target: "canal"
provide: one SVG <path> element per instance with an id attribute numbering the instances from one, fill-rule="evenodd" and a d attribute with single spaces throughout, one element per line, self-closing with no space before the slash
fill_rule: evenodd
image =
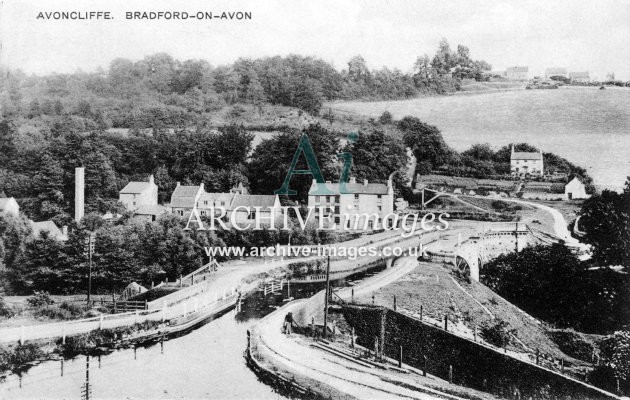
<path id="1" fill-rule="evenodd" d="M 323 283 L 285 287 L 281 293 L 263 296 L 262 292 L 257 292 L 246 298 L 239 313 L 233 310 L 182 336 L 149 346 L 123 349 L 99 356 L 79 356 L 72 359 L 43 362 L 18 375 L 10 375 L 0 385 L 0 399 L 74 399 L 78 398 L 141 399 L 194 398 L 243 399 L 288 399 L 260 380 L 247 366 L 243 355 L 246 348 L 247 332 L 258 320 L 284 304 L 289 294 L 293 298 L 308 297 L 323 289 Z M 368 270 L 334 283 L 334 286 L 346 286 L 387 268 L 384 263 Z"/>

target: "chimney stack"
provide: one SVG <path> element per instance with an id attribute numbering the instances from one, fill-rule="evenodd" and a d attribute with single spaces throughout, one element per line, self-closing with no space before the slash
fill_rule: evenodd
<path id="1" fill-rule="evenodd" d="M 62 232 L 63 236 L 67 237 L 68 233 L 68 227 L 64 225 L 62 228 Z"/>
<path id="2" fill-rule="evenodd" d="M 75 221 L 78 222 L 83 218 L 84 214 L 84 181 L 85 167 L 76 167 L 75 170 Z"/>
<path id="3" fill-rule="evenodd" d="M 150 184 L 154 184 L 154 177 L 152 173 L 149 177 L 149 182 Z"/>
<path id="4" fill-rule="evenodd" d="M 356 184 L 356 177 L 351 177 L 350 179 L 350 183 L 352 184 Z"/>
<path id="5" fill-rule="evenodd" d="M 366 179 L 364 179 L 363 185 L 366 186 L 368 185 L 368 180 Z"/>

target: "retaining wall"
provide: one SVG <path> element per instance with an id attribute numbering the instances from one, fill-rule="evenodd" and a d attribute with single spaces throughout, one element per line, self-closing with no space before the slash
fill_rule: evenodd
<path id="1" fill-rule="evenodd" d="M 505 398 L 523 399 L 619 399 L 614 395 L 569 377 L 533 364 L 512 357 L 497 350 L 458 336 L 424 322 L 385 308 L 379 307 L 343 305 L 344 317 L 355 330 L 358 336 L 357 342 L 368 348 L 374 348 L 375 338 L 382 338 L 381 321 L 385 322 L 384 353 L 393 358 L 398 358 L 399 346 L 403 346 L 403 362 L 423 370 L 426 356 L 426 367 L 428 372 L 444 379 L 449 379 L 449 366 L 453 368 L 453 383 L 492 393 Z"/>

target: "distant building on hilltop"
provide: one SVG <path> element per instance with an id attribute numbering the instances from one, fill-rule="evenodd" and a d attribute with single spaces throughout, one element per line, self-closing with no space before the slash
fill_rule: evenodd
<path id="1" fill-rule="evenodd" d="M 0 199 L 0 215 L 8 215 L 19 216 L 19 205 L 13 197 L 5 197 Z"/>
<path id="2" fill-rule="evenodd" d="M 590 77 L 589 72 L 569 72 L 569 77 L 573 83 L 574 82 L 585 83 L 590 82 Z"/>
<path id="3" fill-rule="evenodd" d="M 347 222 L 350 230 L 354 228 L 356 222 L 358 229 L 363 229 L 364 225 L 368 229 L 375 229 L 381 226 L 382 222 L 386 216 L 394 211 L 394 193 L 391 178 L 387 184 L 369 183 L 367 179 L 362 183 L 357 183 L 355 178 L 351 178 L 350 182 L 346 184 L 348 193 L 340 193 L 340 183 L 326 182 L 326 188 L 334 193 L 327 195 L 320 195 L 316 192 L 318 185 L 315 179 L 309 191 L 308 202 L 308 207 L 316 207 L 315 216 L 318 221 L 322 217 L 331 217 L 330 224 L 337 224 L 338 228 L 343 228 Z M 319 207 L 323 206 L 329 207 L 324 211 L 324 215 L 319 215 Z M 376 218 L 359 217 L 362 215 L 369 215 Z"/>
<path id="4" fill-rule="evenodd" d="M 565 68 L 551 67 L 553 68 L 547 68 L 545 71 L 545 79 L 549 79 L 554 76 L 564 77 L 565 78 L 569 78 L 569 75 L 567 69 Z"/>
<path id="5" fill-rule="evenodd" d="M 124 204 L 128 211 L 134 211 L 144 206 L 157 206 L 158 202 L 158 188 L 154 181 L 154 176 L 150 174 L 148 182 L 141 182 L 133 181 L 128 183 L 119 193 L 119 201 Z"/>
<path id="6" fill-rule="evenodd" d="M 510 80 L 528 80 L 529 78 L 529 68 L 526 66 L 521 67 L 517 66 L 513 67 L 508 67 L 506 70 L 506 78 Z"/>
<path id="7" fill-rule="evenodd" d="M 538 152 L 514 152 L 514 147 L 512 144 L 511 151 L 511 157 L 510 161 L 511 167 L 511 173 L 516 176 L 535 175 L 543 176 L 544 170 L 542 150 Z"/>

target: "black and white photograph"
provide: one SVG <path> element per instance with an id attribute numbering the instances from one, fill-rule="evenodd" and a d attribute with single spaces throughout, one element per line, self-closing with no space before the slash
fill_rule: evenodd
<path id="1" fill-rule="evenodd" d="M 630 0 L 0 0 L 0 400 L 97 399 L 390 400 L 615 400 L 630 399 Z"/>

